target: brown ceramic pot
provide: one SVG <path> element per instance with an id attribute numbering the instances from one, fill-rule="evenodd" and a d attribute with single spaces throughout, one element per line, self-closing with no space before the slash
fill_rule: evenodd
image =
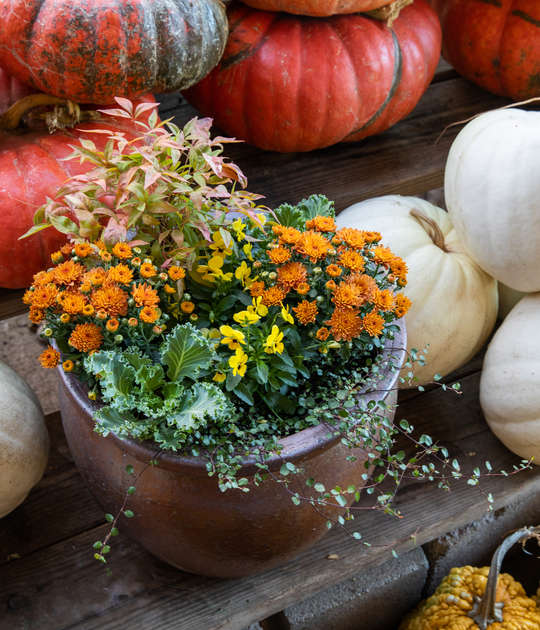
<path id="1" fill-rule="evenodd" d="M 136 514 L 132 519 L 121 518 L 120 529 L 164 561 L 188 572 L 217 577 L 238 577 L 257 573 L 286 562 L 320 539 L 327 530 L 327 517 L 335 519 L 339 512 L 334 508 L 317 511 L 306 501 L 295 507 L 285 488 L 270 478 L 257 487 L 250 481 L 248 493 L 237 490 L 220 491 L 215 477 L 208 477 L 205 459 L 160 452 L 156 465 L 147 466 L 149 461 L 156 458 L 157 448 L 150 442 L 143 443 L 110 435 L 106 439 L 94 432 L 92 416 L 97 406 L 87 398 L 85 389 L 74 377 L 61 372 L 60 403 L 65 434 L 77 466 L 93 494 L 107 512 L 116 513 L 122 504 L 126 490 L 135 480 L 125 470 L 131 464 L 137 473 L 146 468 L 136 483 L 136 493 L 129 497 L 128 507 Z M 329 488 L 359 483 L 365 470 L 366 452 L 355 448 L 356 462 L 345 460 L 352 451 L 340 443 L 340 438 L 330 434 L 328 426 L 319 425 L 282 439 L 283 449 L 280 456 L 269 460 L 270 469 L 277 472 L 284 461 L 290 461 L 303 469 L 303 474 L 290 475 L 292 486 L 305 496 L 311 492 L 304 483 L 311 476 Z M 358 397 L 361 404 L 371 400 L 384 400 L 390 407 L 387 413 L 393 415 L 399 369 L 383 369 L 375 391 Z M 402 364 L 406 344 L 404 324 L 384 355 L 395 357 L 393 364 Z M 247 459 L 239 474 L 252 479 L 256 469 L 252 460 Z"/>

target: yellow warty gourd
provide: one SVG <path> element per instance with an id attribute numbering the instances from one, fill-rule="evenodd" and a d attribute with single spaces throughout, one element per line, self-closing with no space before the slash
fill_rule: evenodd
<path id="1" fill-rule="evenodd" d="M 467 566 L 458 568 L 453 568 L 431 597 L 421 603 L 401 624 L 399 630 L 478 630 L 479 626 L 469 615 L 475 605 L 475 597 L 482 597 L 486 589 L 489 571 L 489 567 L 477 568 Z M 502 574 L 498 577 L 496 596 L 497 603 L 503 603 L 503 622 L 496 621 L 487 626 L 487 630 L 540 630 L 540 611 L 534 599 L 527 597 L 523 587 L 508 574 Z"/>

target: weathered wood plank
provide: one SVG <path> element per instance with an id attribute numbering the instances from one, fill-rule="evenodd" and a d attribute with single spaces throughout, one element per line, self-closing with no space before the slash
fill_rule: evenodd
<path id="1" fill-rule="evenodd" d="M 238 630 L 357 572 L 364 566 L 389 559 L 391 547 L 401 553 L 479 518 L 488 506 L 480 491 L 459 484 L 448 494 L 422 483 L 405 481 L 396 503 L 406 518 L 399 520 L 366 509 L 353 524 L 373 546 L 365 547 L 341 529 L 333 530 L 318 544 L 291 563 L 258 576 L 237 580 L 207 579 L 179 572 L 154 559 L 126 539 L 116 539 L 110 562 L 113 577 L 108 577 L 99 563 L 91 564 L 89 544 L 98 538 L 99 531 L 86 532 L 0 567 L 0 604 L 8 613 L 2 629 L 32 627 L 32 620 L 40 619 L 40 630 L 142 630 Z M 406 417 L 421 432 L 429 433 L 448 447 L 469 468 L 488 458 L 496 470 L 504 466 L 509 471 L 518 460 L 503 447 L 488 429 L 482 417 L 478 401 L 479 373 L 463 378 L 464 394 L 460 397 L 436 389 L 399 405 L 399 417 Z M 481 490 L 494 493 L 496 508 L 540 491 L 540 471 L 535 469 L 510 478 L 492 477 L 483 480 Z M 79 511 L 82 499 L 75 493 L 69 507 L 72 515 Z M 337 559 L 328 559 L 329 554 L 337 554 Z M 56 516 L 49 514 L 46 518 L 55 520 Z M 360 507 L 369 507 L 365 500 Z"/>

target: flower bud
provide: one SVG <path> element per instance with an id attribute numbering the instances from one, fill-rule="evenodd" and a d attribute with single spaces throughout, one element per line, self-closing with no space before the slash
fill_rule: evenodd
<path id="1" fill-rule="evenodd" d="M 269 279 L 274 280 L 277 278 L 277 273 L 273 271 L 268 274 Z"/>
<path id="2" fill-rule="evenodd" d="M 313 272 L 314 274 L 318 274 L 322 273 L 322 268 L 317 266 L 313 268 Z"/>
<path id="3" fill-rule="evenodd" d="M 50 328 L 45 328 L 43 331 L 44 336 L 49 337 L 51 337 L 53 333 L 52 329 Z"/>
<path id="4" fill-rule="evenodd" d="M 117 343 L 121 343 L 123 340 L 123 335 L 119 334 L 118 334 L 114 336 L 114 342 Z"/>

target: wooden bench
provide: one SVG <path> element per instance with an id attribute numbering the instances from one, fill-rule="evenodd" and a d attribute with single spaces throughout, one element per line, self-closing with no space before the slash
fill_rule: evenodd
<path id="1" fill-rule="evenodd" d="M 511 477 L 495 476 L 484 479 L 477 490 L 460 483 L 449 494 L 423 483 L 404 483 L 396 503 L 405 517 L 401 520 L 367 509 L 353 523 L 371 547 L 354 540 L 345 529 L 335 528 L 321 542 L 289 564 L 255 577 L 233 580 L 210 579 L 183 573 L 161 563 L 123 535 L 114 539 L 108 569 L 93 559 L 92 542 L 102 538 L 107 527 L 102 511 L 87 489 L 71 461 L 54 401 L 53 382 L 40 372 L 34 358 L 39 349 L 34 335 L 15 315 L 24 311 L 18 291 L 2 291 L 0 297 L 0 340 L 1 356 L 31 382 L 45 402 L 52 445 L 49 464 L 44 478 L 20 507 L 0 521 L 0 630 L 240 630 L 359 572 L 391 558 L 391 549 L 401 554 L 481 517 L 487 510 L 486 494 L 492 492 L 496 509 L 540 489 L 540 472 L 536 468 Z M 507 102 L 460 79 L 446 64 L 441 63 L 434 81 L 413 114 L 381 136 L 355 144 L 342 144 L 312 153 L 285 155 L 263 152 L 245 145 L 227 146 L 226 153 L 241 165 L 249 179 L 249 190 L 265 194 L 269 207 L 284 201 L 296 201 L 312 193 L 323 193 L 335 201 L 337 210 L 363 198 L 390 193 L 417 194 L 442 186 L 445 160 L 450 144 L 460 128 L 451 128 L 436 145 L 435 140 L 446 125 Z M 437 390 L 401 392 L 397 418 L 407 418 L 420 434 L 428 433 L 444 444 L 470 469 L 488 459 L 495 470 L 511 470 L 520 460 L 505 449 L 489 431 L 480 410 L 477 396 L 482 357 L 477 357 L 451 378 L 462 382 L 463 396 Z M 182 124 L 196 113 L 175 94 L 162 101 L 161 114 Z"/>

